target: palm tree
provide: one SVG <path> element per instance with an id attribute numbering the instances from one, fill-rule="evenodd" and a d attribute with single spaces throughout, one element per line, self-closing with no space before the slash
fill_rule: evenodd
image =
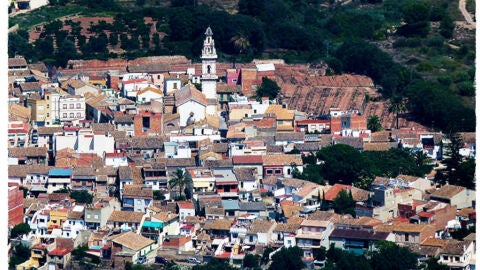
<path id="1" fill-rule="evenodd" d="M 243 33 L 238 33 L 231 38 L 230 40 L 233 44 L 235 48 L 239 50 L 239 55 L 250 47 L 250 43 L 248 38 L 246 34 L 242 32 Z"/>
<path id="2" fill-rule="evenodd" d="M 379 118 L 377 115 L 373 115 L 369 117 L 368 116 L 367 123 L 367 128 L 372 132 L 376 132 L 382 130 L 382 126 Z"/>
<path id="3" fill-rule="evenodd" d="M 404 98 L 400 97 L 402 96 L 394 95 L 396 96 L 392 96 L 389 102 L 389 104 L 388 111 L 395 114 L 396 122 L 396 129 L 398 129 L 398 125 L 399 113 L 406 111 L 406 106 Z"/>
<path id="4" fill-rule="evenodd" d="M 178 168 L 177 169 L 174 173 L 174 175 L 172 179 L 169 182 L 170 187 L 173 188 L 178 186 L 180 190 L 180 197 L 182 197 L 182 192 L 184 191 L 185 187 L 190 187 L 192 183 L 192 178 L 188 175 L 186 175 L 182 169 Z"/>

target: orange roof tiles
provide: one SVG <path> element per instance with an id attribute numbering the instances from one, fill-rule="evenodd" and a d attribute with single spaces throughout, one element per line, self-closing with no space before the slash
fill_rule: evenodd
<path id="1" fill-rule="evenodd" d="M 178 201 L 177 204 L 180 209 L 194 209 L 194 206 L 192 202 L 188 201 Z"/>
<path id="2" fill-rule="evenodd" d="M 431 193 L 431 197 L 436 197 L 441 198 L 450 199 L 457 194 L 466 189 L 465 187 L 452 185 L 445 185 L 440 188 L 441 189 L 436 190 L 432 195 Z"/>
<path id="3" fill-rule="evenodd" d="M 299 166 L 303 165 L 303 162 L 300 155 L 282 154 L 268 154 L 263 156 L 262 155 L 263 161 L 263 165 L 266 166 L 270 166 L 279 165 L 286 166 L 290 165 L 294 163 Z"/>

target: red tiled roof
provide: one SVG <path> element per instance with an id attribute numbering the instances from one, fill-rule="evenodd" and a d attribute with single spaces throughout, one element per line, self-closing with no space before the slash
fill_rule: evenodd
<path id="1" fill-rule="evenodd" d="M 422 217 L 427 218 L 433 217 L 434 215 L 433 213 L 425 212 L 421 211 L 423 212 L 419 212 L 418 215 L 418 216 Z"/>
<path id="2" fill-rule="evenodd" d="M 220 254 L 216 256 L 214 257 L 216 258 L 223 259 L 230 258 L 230 256 L 231 252 L 225 252 Z"/>
<path id="3" fill-rule="evenodd" d="M 322 120 L 310 119 L 306 119 L 308 120 L 303 120 L 297 121 L 297 125 L 301 125 L 314 124 L 330 124 L 330 120 Z"/>
<path id="4" fill-rule="evenodd" d="M 177 204 L 180 209 L 194 209 L 194 206 L 192 202 L 186 201 L 178 201 Z"/>
<path id="5" fill-rule="evenodd" d="M 51 256 L 64 256 L 69 253 L 70 253 L 70 251 L 66 249 L 60 248 L 56 248 L 54 249 L 48 253 L 50 257 Z"/>
<path id="6" fill-rule="evenodd" d="M 263 164 L 263 159 L 261 155 L 245 155 L 241 156 L 233 156 L 233 163 L 234 165 L 241 164 Z"/>
<path id="7" fill-rule="evenodd" d="M 349 186 L 351 185 L 335 184 L 325 193 L 325 200 L 332 201 L 337 197 L 338 193 L 342 190 L 349 190 L 353 187 Z"/>

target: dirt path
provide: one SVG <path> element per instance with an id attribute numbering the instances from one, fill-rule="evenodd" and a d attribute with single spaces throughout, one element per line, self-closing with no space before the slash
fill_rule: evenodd
<path id="1" fill-rule="evenodd" d="M 466 25 L 470 26 L 473 28 L 475 28 L 476 27 L 476 23 L 474 22 L 472 17 L 470 13 L 466 10 L 466 0 L 459 0 L 459 9 L 464 17 L 466 22 Z"/>

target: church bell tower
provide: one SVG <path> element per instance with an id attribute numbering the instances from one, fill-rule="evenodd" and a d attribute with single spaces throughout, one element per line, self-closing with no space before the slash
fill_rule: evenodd
<path id="1" fill-rule="evenodd" d="M 207 100 L 207 113 L 212 115 L 215 114 L 217 105 L 217 99 L 216 84 L 218 77 L 216 73 L 216 61 L 217 57 L 214 40 L 213 39 L 213 33 L 210 27 L 207 27 L 205 34 L 205 38 L 203 46 L 201 60 L 202 58 L 202 71 L 201 80 L 202 90 Z"/>

